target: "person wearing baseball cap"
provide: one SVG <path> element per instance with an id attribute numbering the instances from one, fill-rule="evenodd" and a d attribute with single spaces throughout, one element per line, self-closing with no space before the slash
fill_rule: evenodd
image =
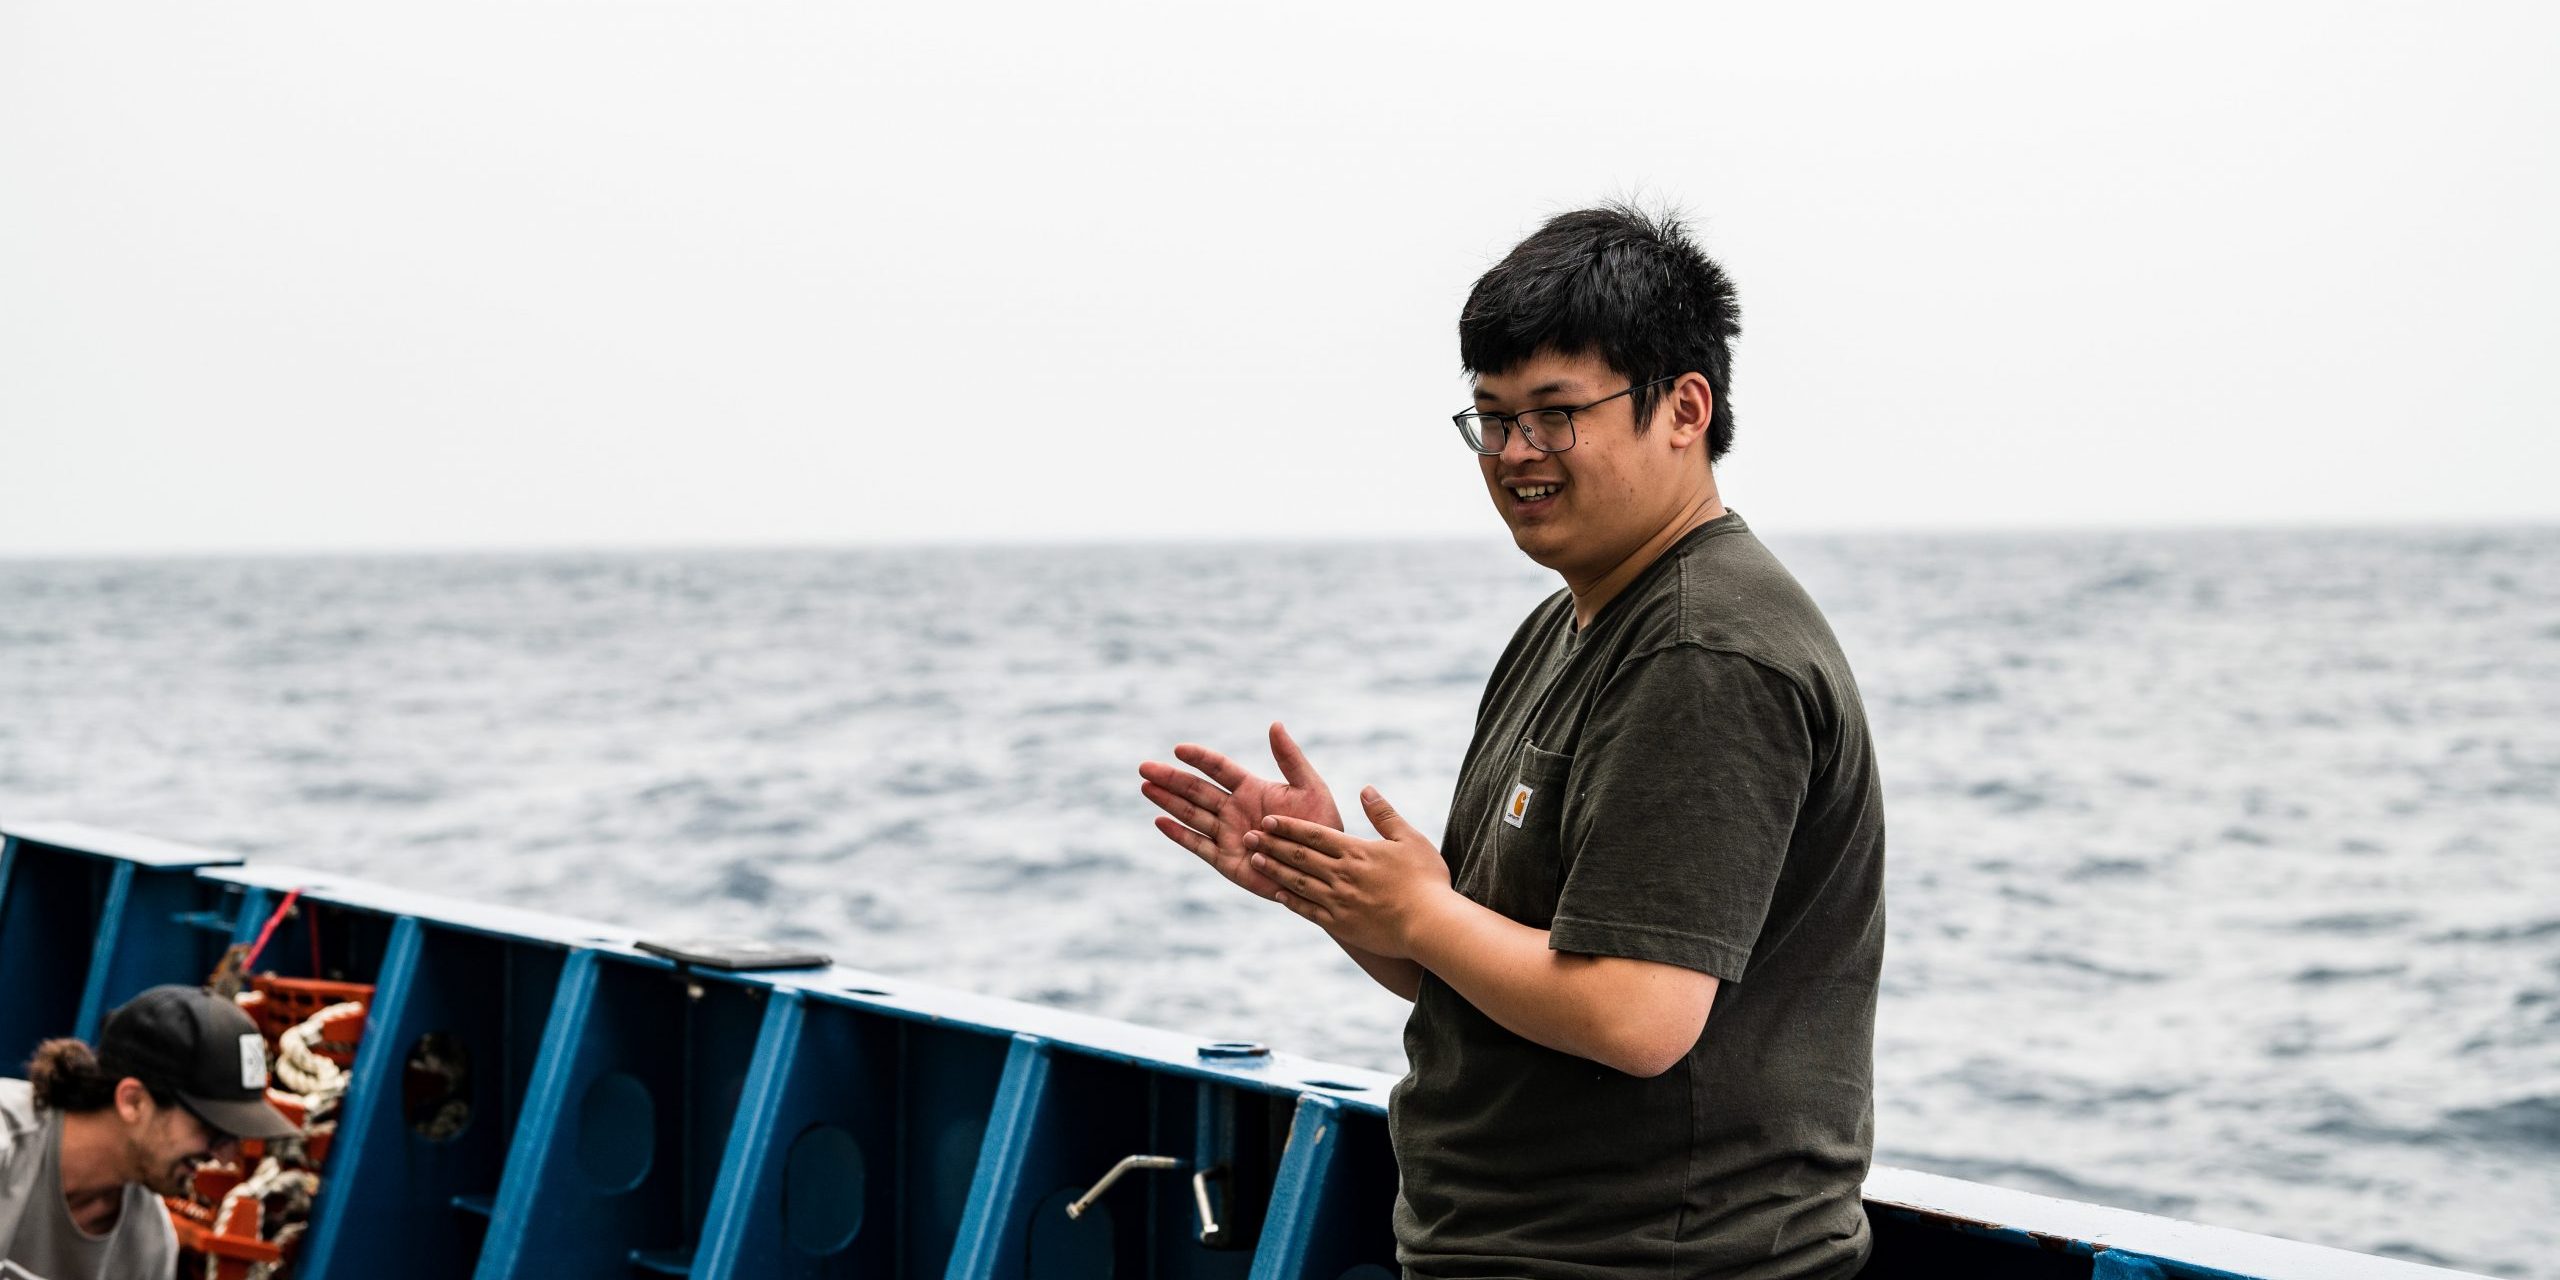
<path id="1" fill-rule="evenodd" d="M 0 1080 L 0 1258 L 43 1280 L 82 1280 L 168 1276 L 176 1265 L 176 1236 L 156 1195 L 182 1195 L 196 1166 L 218 1156 L 234 1156 L 239 1138 L 283 1139 L 300 1130 L 266 1102 L 267 1065 L 264 1042 L 249 1016 L 234 1003 L 197 988 L 170 984 L 146 991 L 107 1015 L 94 1049 L 74 1038 L 44 1042 L 30 1061 L 27 1080 Z"/>

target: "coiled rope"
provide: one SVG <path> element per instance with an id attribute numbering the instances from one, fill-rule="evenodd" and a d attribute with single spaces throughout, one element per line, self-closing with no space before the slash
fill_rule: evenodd
<path id="1" fill-rule="evenodd" d="M 307 1115 L 319 1111 L 323 1103 L 336 1100 L 348 1086 L 348 1073 L 337 1062 L 319 1052 L 327 1023 L 343 1017 L 364 1015 L 366 1006 L 358 1002 L 344 1002 L 326 1007 L 280 1034 L 274 1075 L 281 1088 L 276 1091 L 295 1095 Z"/>

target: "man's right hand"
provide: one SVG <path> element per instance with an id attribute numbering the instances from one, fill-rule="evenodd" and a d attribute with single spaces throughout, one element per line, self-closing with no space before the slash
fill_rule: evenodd
<path id="1" fill-rule="evenodd" d="M 1270 815 L 1294 818 L 1341 830 L 1344 824 L 1329 789 L 1280 722 L 1270 726 L 1270 748 L 1283 778 L 1277 781 L 1255 776 L 1221 753 L 1193 744 L 1178 744 L 1174 754 L 1190 770 L 1154 761 L 1141 763 L 1142 793 L 1169 816 L 1154 819 L 1157 829 L 1247 891 L 1269 901 L 1280 887 L 1252 868 L 1243 838 Z"/>

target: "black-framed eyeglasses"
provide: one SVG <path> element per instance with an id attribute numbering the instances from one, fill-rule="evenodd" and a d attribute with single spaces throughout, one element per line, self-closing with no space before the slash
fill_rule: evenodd
<path id="1" fill-rule="evenodd" d="M 1456 413 L 1452 418 L 1468 448 L 1482 455 L 1498 455 L 1506 448 L 1511 427 L 1517 423 L 1531 447 L 1550 454 L 1570 450 L 1576 441 L 1573 425 L 1573 415 L 1680 377 L 1678 373 L 1630 387 L 1612 395 L 1581 405 L 1530 410 L 1515 415 L 1474 411 Z"/>

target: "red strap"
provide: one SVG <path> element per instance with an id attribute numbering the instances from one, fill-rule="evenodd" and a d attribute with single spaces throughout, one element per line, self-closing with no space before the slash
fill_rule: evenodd
<path id="1" fill-rule="evenodd" d="M 243 959 L 241 968 L 244 975 L 249 972 L 273 934 L 300 896 L 302 888 L 298 886 L 289 891 L 283 900 L 266 922 L 258 936 Z"/>

